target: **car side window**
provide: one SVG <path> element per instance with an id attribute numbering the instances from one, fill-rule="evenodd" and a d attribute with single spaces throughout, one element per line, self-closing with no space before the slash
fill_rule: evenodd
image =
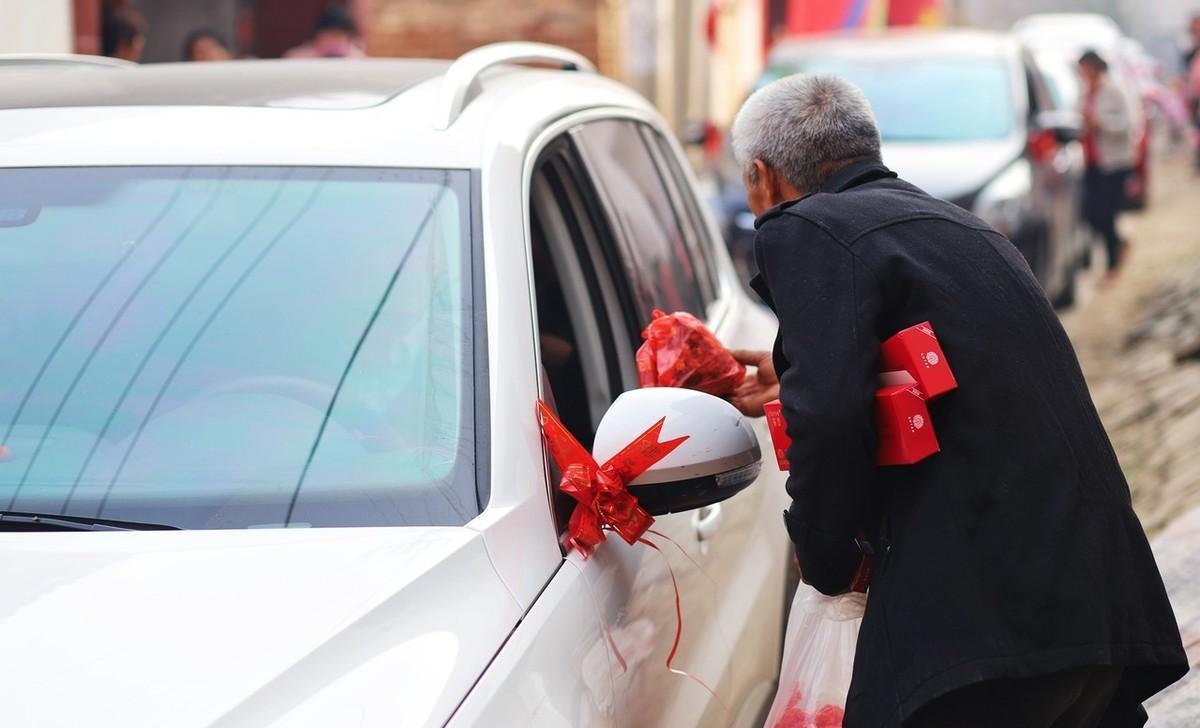
<path id="1" fill-rule="evenodd" d="M 615 394 L 607 368 L 609 338 L 596 321 L 594 297 L 594 269 L 580 264 L 579 251 L 588 221 L 577 216 L 571 198 L 576 194 L 562 150 L 555 150 L 548 155 L 535 172 L 531 185 L 530 230 L 541 364 L 549 391 L 545 393 L 568 428 L 586 446 L 590 447 L 599 419 Z"/>
<path id="2" fill-rule="evenodd" d="M 543 398 L 577 439 L 590 451 L 598 423 L 615 397 L 637 384 L 633 347 L 624 333 L 629 325 L 630 311 L 620 303 L 629 294 L 617 291 L 625 279 L 609 273 L 616 259 L 612 235 L 595 203 L 596 194 L 569 137 L 556 140 L 544 150 L 534 168 L 530 190 L 530 236 L 538 326 Z M 571 511 L 571 500 L 554 488 L 560 475 L 550 462 L 550 496 L 561 532 Z"/>
<path id="3" fill-rule="evenodd" d="M 631 285 L 634 304 L 643 327 L 655 307 L 667 311 L 687 311 L 703 319 L 706 314 L 706 299 L 701 278 L 705 274 L 698 266 L 686 237 L 684 224 L 668 190 L 667 182 L 636 122 L 624 120 L 605 120 L 582 124 L 574 132 L 604 203 L 604 208 L 619 238 L 623 271 Z"/>
<path id="4" fill-rule="evenodd" d="M 640 125 L 643 135 L 651 149 L 676 209 L 678 218 L 683 222 L 685 240 L 692 252 L 692 259 L 697 271 L 697 281 L 701 288 L 706 304 L 710 304 L 718 298 L 720 289 L 714 257 L 714 246 L 719 243 L 711 236 L 700 208 L 700 203 L 693 192 L 678 155 L 665 137 L 647 125 Z"/>

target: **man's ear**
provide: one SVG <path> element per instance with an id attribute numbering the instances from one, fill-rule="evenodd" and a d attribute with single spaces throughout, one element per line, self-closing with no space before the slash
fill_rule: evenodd
<path id="1" fill-rule="evenodd" d="M 749 172 L 750 183 L 753 185 L 758 185 L 760 181 L 766 181 L 767 175 L 771 173 L 771 169 L 760 159 L 755 158 L 752 162 Z"/>

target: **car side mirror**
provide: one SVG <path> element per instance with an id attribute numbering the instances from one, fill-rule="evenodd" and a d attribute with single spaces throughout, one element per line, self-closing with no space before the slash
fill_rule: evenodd
<path id="1" fill-rule="evenodd" d="M 762 457 L 757 437 L 741 413 L 727 401 L 698 391 L 667 387 L 656 387 L 626 391 L 616 399 L 602 418 L 594 440 L 593 454 L 597 462 L 604 463 L 659 420 L 666 418 L 659 438 L 664 441 L 687 435 L 687 440 L 629 484 L 629 490 L 649 513 L 655 516 L 698 508 L 725 500 L 750 485 L 760 473 Z"/>
<path id="2" fill-rule="evenodd" d="M 1038 130 L 1051 132 L 1057 141 L 1062 145 L 1079 139 L 1081 135 L 1082 121 L 1079 114 L 1073 111 L 1057 109 L 1038 112 L 1035 123 Z"/>

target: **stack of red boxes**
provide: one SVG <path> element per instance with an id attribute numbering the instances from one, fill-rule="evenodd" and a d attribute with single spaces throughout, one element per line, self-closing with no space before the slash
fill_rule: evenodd
<path id="1" fill-rule="evenodd" d="M 901 330 L 881 345 L 881 365 L 880 386 L 875 395 L 875 421 L 878 438 L 877 465 L 902 465 L 915 463 L 939 451 L 939 446 L 926 403 L 955 389 L 957 384 L 929 321 Z M 780 402 L 776 400 L 764 406 L 780 470 L 789 470 L 785 451 L 790 444 Z"/>

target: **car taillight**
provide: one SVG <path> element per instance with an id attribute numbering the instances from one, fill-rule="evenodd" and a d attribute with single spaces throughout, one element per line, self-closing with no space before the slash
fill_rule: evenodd
<path id="1" fill-rule="evenodd" d="M 1041 130 L 1030 134 L 1028 142 L 1029 155 L 1032 160 L 1039 163 L 1051 161 L 1056 153 L 1058 148 L 1058 142 L 1052 130 Z"/>

